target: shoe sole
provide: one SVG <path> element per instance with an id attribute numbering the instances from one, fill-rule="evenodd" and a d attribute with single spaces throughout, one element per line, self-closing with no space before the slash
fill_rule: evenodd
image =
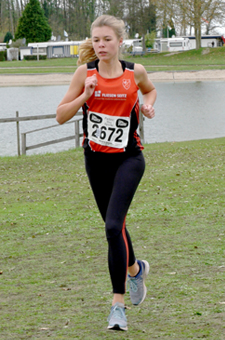
<path id="1" fill-rule="evenodd" d="M 110 326 L 106 327 L 110 330 L 113 330 L 126 331 L 128 330 L 128 327 L 122 327 L 117 324 L 116 324 L 112 326 Z"/>
<path id="2" fill-rule="evenodd" d="M 144 273 L 143 276 L 144 292 L 144 294 L 142 300 L 137 304 L 134 305 L 139 305 L 145 300 L 147 292 L 147 287 L 145 285 L 145 281 L 149 272 L 150 268 L 149 263 L 147 261 L 143 260 L 140 260 L 144 263 L 145 267 Z"/>

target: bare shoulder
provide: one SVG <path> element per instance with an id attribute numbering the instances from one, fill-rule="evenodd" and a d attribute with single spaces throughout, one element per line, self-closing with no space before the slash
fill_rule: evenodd
<path id="1" fill-rule="evenodd" d="M 134 69 L 134 74 L 136 83 L 142 93 L 146 93 L 151 91 L 155 88 L 153 84 L 149 78 L 146 70 L 144 66 L 140 64 L 135 64 Z"/>
<path id="2" fill-rule="evenodd" d="M 71 85 L 79 84 L 83 83 L 83 85 L 87 76 L 87 65 L 85 64 L 86 65 L 82 65 L 77 68 L 73 76 L 71 83 Z"/>
<path id="3" fill-rule="evenodd" d="M 84 88 L 85 80 L 87 76 L 87 67 L 86 65 L 82 65 L 78 67 L 73 75 L 69 88 L 66 93 L 64 97 L 59 105 L 70 102 L 79 96 L 82 92 Z"/>
<path id="4" fill-rule="evenodd" d="M 134 70 L 135 74 L 138 74 L 136 75 L 146 73 L 146 71 L 143 65 L 139 64 L 136 64 L 135 62 L 134 66 Z"/>
<path id="5" fill-rule="evenodd" d="M 77 68 L 72 78 L 68 92 L 72 95 L 74 94 L 76 96 L 81 93 L 84 87 L 86 76 L 87 78 L 87 68 L 86 64 L 84 65 L 82 65 Z"/>
<path id="6" fill-rule="evenodd" d="M 143 65 L 139 64 L 135 64 L 134 67 L 134 72 L 135 80 L 137 84 L 137 85 L 142 82 L 145 81 L 147 81 L 148 77 L 147 73 Z"/>

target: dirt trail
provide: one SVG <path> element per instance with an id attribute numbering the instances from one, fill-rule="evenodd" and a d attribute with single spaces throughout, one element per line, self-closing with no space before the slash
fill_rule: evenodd
<path id="1" fill-rule="evenodd" d="M 0 87 L 7 86 L 11 87 L 14 86 L 33 86 L 56 85 L 69 85 L 72 78 L 72 73 L 52 73 L 48 74 L 28 74 L 0 75 Z M 164 72 L 166 71 L 158 72 L 149 72 L 148 74 L 150 79 L 154 82 L 160 82 L 173 81 L 177 82 L 182 81 L 225 81 L 225 70 L 206 70 L 204 71 L 172 71 Z"/>

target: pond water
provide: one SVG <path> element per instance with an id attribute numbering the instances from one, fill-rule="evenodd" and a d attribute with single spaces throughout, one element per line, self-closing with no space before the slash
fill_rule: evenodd
<path id="1" fill-rule="evenodd" d="M 145 143 L 182 141 L 191 140 L 216 138 L 225 136 L 225 81 L 217 82 L 195 82 L 163 83 L 155 83 L 158 95 L 155 105 L 156 116 L 153 120 L 144 119 L 144 129 Z M 57 106 L 68 89 L 67 85 L 59 86 L 42 86 L 0 87 L 0 118 L 15 117 L 18 110 L 20 116 L 28 116 L 50 114 L 55 114 Z M 16 123 L 0 123 L 0 156 L 10 156 L 17 155 Z M 64 137 L 74 134 L 74 124 L 68 124 L 27 135 L 27 145 L 35 144 L 58 138 Z M 74 140 L 51 145 L 40 148 L 27 151 L 27 155 L 50 152 L 56 152 L 73 148 L 75 144 Z M 57 124 L 53 118 L 47 120 L 20 122 L 20 133 L 43 127 Z"/>

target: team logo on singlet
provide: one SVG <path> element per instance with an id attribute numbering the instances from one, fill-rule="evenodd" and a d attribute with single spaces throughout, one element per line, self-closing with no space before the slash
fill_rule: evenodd
<path id="1" fill-rule="evenodd" d="M 123 87 L 127 90 L 130 88 L 131 84 L 131 80 L 129 79 L 123 79 L 122 83 Z"/>
<path id="2" fill-rule="evenodd" d="M 100 97 L 101 95 L 101 91 L 95 91 L 95 97 Z"/>

